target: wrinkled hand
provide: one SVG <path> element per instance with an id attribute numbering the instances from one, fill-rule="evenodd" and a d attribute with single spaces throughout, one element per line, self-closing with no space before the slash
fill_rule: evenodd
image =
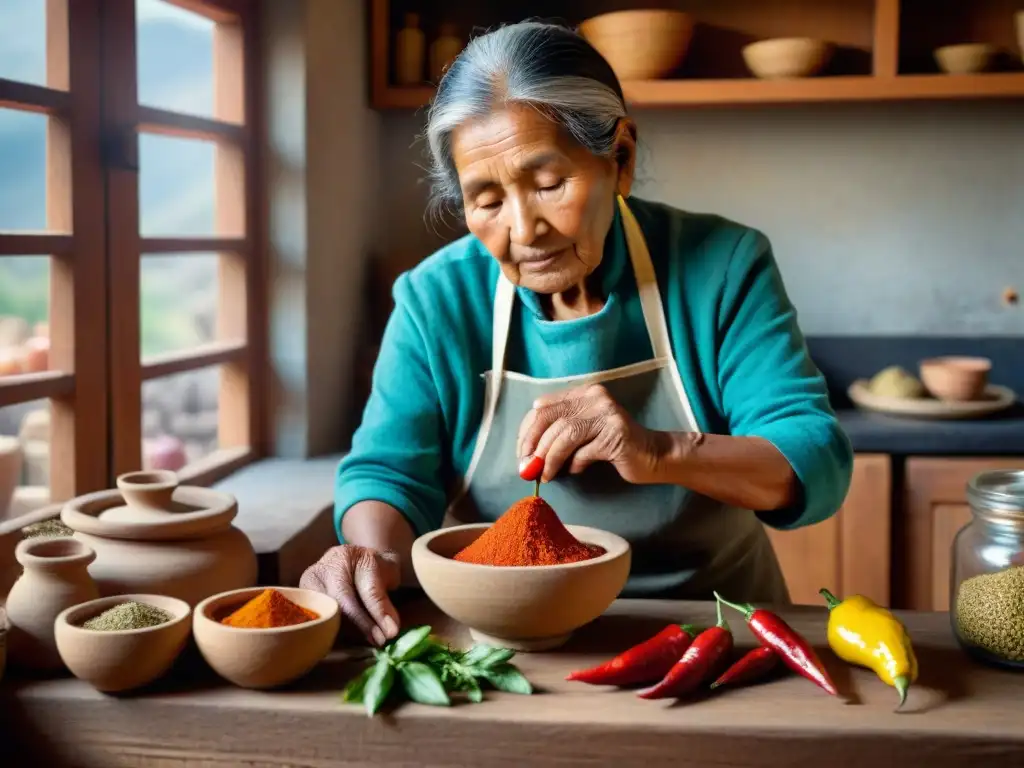
<path id="1" fill-rule="evenodd" d="M 338 603 L 342 614 L 356 625 L 369 642 L 379 646 L 398 635 L 399 627 L 399 616 L 388 595 L 389 590 L 396 589 L 400 583 L 400 566 L 396 554 L 353 545 L 341 545 L 329 549 L 320 559 L 303 573 L 299 583 L 300 587 L 324 593 L 334 598 Z"/>
<path id="2" fill-rule="evenodd" d="M 611 463 L 622 478 L 631 483 L 649 482 L 653 476 L 666 434 L 647 429 L 634 420 L 611 396 L 605 387 L 598 385 L 588 385 L 539 398 L 521 424 L 518 440 L 518 454 L 520 458 L 536 455 L 544 458 L 543 482 L 553 479 L 570 459 L 569 472 L 578 475 L 594 462 L 605 461 Z"/>

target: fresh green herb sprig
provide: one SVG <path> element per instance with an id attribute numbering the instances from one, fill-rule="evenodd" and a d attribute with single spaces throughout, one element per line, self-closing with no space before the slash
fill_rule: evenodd
<path id="1" fill-rule="evenodd" d="M 470 702 L 478 703 L 483 699 L 482 683 L 506 692 L 528 695 L 533 692 L 531 683 L 510 661 L 515 654 L 512 650 L 481 645 L 462 651 L 440 643 L 430 636 L 431 626 L 425 625 L 410 629 L 379 650 L 373 650 L 375 661 L 347 684 L 342 693 L 343 702 L 363 704 L 369 716 L 373 716 L 391 695 L 400 691 L 409 699 L 418 703 L 437 706 L 451 706 L 451 693 L 464 693 Z"/>

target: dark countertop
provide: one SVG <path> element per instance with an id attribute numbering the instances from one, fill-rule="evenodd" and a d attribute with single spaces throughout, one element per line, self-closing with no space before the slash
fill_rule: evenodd
<path id="1" fill-rule="evenodd" d="M 929 420 L 891 416 L 852 408 L 837 408 L 837 415 L 856 452 L 885 453 L 903 455 L 979 455 L 1024 456 L 1024 407 L 1018 402 L 1009 410 L 985 419 L 965 420 Z"/>

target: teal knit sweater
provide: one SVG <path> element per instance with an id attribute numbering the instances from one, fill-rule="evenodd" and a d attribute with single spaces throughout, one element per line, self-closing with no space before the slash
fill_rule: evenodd
<path id="1" fill-rule="evenodd" d="M 810 357 L 767 239 L 759 232 L 716 216 L 689 213 L 633 197 L 627 200 L 645 236 L 654 263 L 676 361 L 701 432 L 762 437 L 776 446 L 791 464 L 802 488 L 795 508 L 758 514 L 767 525 L 786 530 L 821 522 L 836 512 L 847 494 L 852 470 L 852 449 L 829 404 L 826 383 Z M 469 234 L 438 251 L 394 283 L 395 307 L 387 325 L 373 376 L 372 392 L 349 454 L 340 462 L 336 478 L 335 521 L 340 536 L 342 516 L 356 502 L 378 499 L 402 511 L 419 535 L 440 526 L 449 495 L 469 465 L 483 411 L 484 373 L 491 367 L 492 301 L 500 268 L 478 240 Z M 566 377 L 626 365 L 653 357 L 618 211 L 596 275 L 608 300 L 598 314 L 558 323 L 545 319 L 537 295 L 519 287 L 507 350 L 507 369 L 535 377 Z"/>

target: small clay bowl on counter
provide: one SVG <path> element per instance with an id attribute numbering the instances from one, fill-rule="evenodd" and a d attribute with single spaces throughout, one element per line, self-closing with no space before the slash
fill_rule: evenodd
<path id="1" fill-rule="evenodd" d="M 119 693 L 142 687 L 162 677 L 170 668 L 185 647 L 191 630 L 191 609 L 188 603 L 173 597 L 151 594 L 125 594 L 99 598 L 75 605 L 62 611 L 55 620 L 55 636 L 58 653 L 71 673 L 100 691 L 108 693 Z M 137 602 L 159 608 L 171 615 L 171 620 L 155 626 L 118 630 L 93 630 L 81 626 L 85 621 L 126 602 Z"/>
<path id="2" fill-rule="evenodd" d="M 993 364 L 988 358 L 963 356 L 946 356 L 923 360 L 919 365 L 921 381 L 932 395 L 940 400 L 950 402 L 962 402 L 978 400 L 984 395 L 988 382 L 988 376 Z"/>
<path id="3" fill-rule="evenodd" d="M 319 618 L 295 625 L 270 628 L 241 628 L 222 624 L 221 620 L 269 587 L 254 587 L 229 591 L 212 596 L 197 605 L 193 617 L 193 633 L 200 652 L 211 668 L 228 681 L 242 688 L 265 689 L 284 685 L 305 675 L 328 655 L 340 630 L 340 616 L 336 600 L 324 594 L 306 589 L 289 587 L 272 587 L 292 602 L 317 614 Z"/>
<path id="4" fill-rule="evenodd" d="M 448 527 L 420 536 L 412 546 L 412 563 L 420 584 L 431 601 L 444 613 L 467 627 L 475 642 L 522 651 L 548 650 L 565 644 L 572 632 L 597 618 L 612 604 L 626 584 L 631 564 L 631 548 L 626 540 L 612 533 L 595 528 L 570 525 L 565 527 L 581 542 L 603 547 L 606 553 L 588 560 L 566 564 L 537 566 L 492 566 L 460 562 L 453 559 L 455 554 L 478 538 L 491 524 L 481 523 Z"/>

